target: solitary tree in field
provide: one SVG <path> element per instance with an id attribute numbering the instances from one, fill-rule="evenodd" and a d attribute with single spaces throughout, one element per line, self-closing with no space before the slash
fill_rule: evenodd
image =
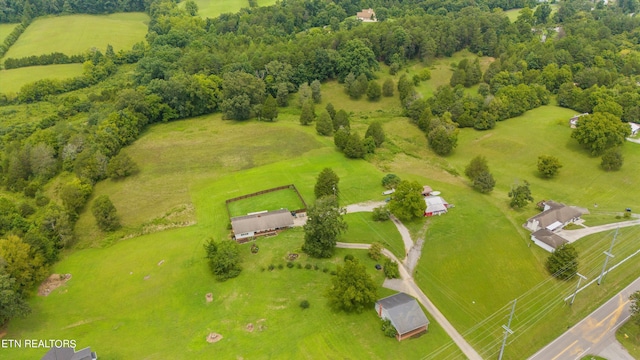
<path id="1" fill-rule="evenodd" d="M 276 99 L 271 95 L 267 95 L 267 96 L 263 105 L 262 112 L 262 118 L 265 121 L 273 122 L 278 116 L 278 112 Z"/>
<path id="2" fill-rule="evenodd" d="M 392 97 L 394 94 L 394 89 L 395 85 L 392 78 L 387 78 L 383 84 L 382 89 L 382 95 L 386 97 Z"/>
<path id="3" fill-rule="evenodd" d="M 425 208 L 425 203 L 421 194 L 422 188 L 418 182 L 403 180 L 398 185 L 392 199 L 389 203 L 389 210 L 397 217 L 402 220 L 409 220 L 423 216 Z"/>
<path id="4" fill-rule="evenodd" d="M 117 215 L 117 211 L 110 199 L 107 195 L 101 195 L 94 200 L 93 204 L 91 209 L 94 216 L 97 224 L 100 229 L 107 232 L 115 230 L 120 227 L 120 223 L 119 219 Z"/>
<path id="5" fill-rule="evenodd" d="M 371 307 L 377 298 L 377 288 L 370 275 L 367 274 L 365 266 L 359 263 L 357 259 L 345 261 L 344 266 L 338 266 L 336 276 L 333 277 L 331 286 L 327 290 L 327 294 L 329 306 L 337 310 L 343 310 L 347 312 L 355 312 L 359 313 Z"/>
<path id="6" fill-rule="evenodd" d="M 601 166 L 604 170 L 609 171 L 617 171 L 622 167 L 624 160 L 623 156 L 621 152 L 618 148 L 613 148 L 606 150 L 602 157 Z"/>
<path id="7" fill-rule="evenodd" d="M 489 170 L 486 158 L 482 156 L 475 156 L 470 162 L 465 169 L 465 175 L 471 180 L 473 188 L 482 193 L 488 193 L 492 191 L 495 185 L 495 181 L 492 175 Z"/>
<path id="8" fill-rule="evenodd" d="M 304 226 L 305 235 L 302 250 L 312 257 L 319 258 L 328 258 L 333 255 L 338 236 L 342 233 L 347 230 L 347 225 L 344 220 L 336 198 L 332 195 L 323 197 L 317 200 L 314 206 L 309 209 L 307 222 Z"/>
<path id="9" fill-rule="evenodd" d="M 319 174 L 315 184 L 314 193 L 317 199 L 326 196 L 339 196 L 339 189 L 338 184 L 340 179 L 336 173 L 330 168 L 325 168 Z"/>
<path id="10" fill-rule="evenodd" d="M 538 157 L 537 167 L 542 176 L 546 178 L 551 178 L 557 174 L 562 165 L 557 157 L 548 155 L 542 155 Z"/>
<path id="11" fill-rule="evenodd" d="M 578 265 L 578 254 L 575 248 L 572 244 L 568 243 L 563 245 L 555 250 L 548 258 L 546 264 L 547 269 L 552 276 L 562 280 L 568 280 L 577 273 Z"/>
<path id="12" fill-rule="evenodd" d="M 225 240 L 217 243 L 212 240 L 210 240 L 204 245 L 210 269 L 218 281 L 224 281 L 238 276 L 242 269 L 240 265 L 241 261 L 239 250 L 239 246 L 235 241 Z"/>
<path id="13" fill-rule="evenodd" d="M 533 201 L 533 197 L 531 196 L 531 192 L 529 187 L 529 183 L 525 180 L 522 184 L 518 184 L 513 186 L 508 195 L 511 198 L 510 205 L 513 208 L 521 208 L 525 206 L 530 202 Z"/>
<path id="14" fill-rule="evenodd" d="M 383 177 L 382 182 L 382 186 L 386 188 L 387 189 L 392 189 L 397 187 L 401 180 L 400 177 L 395 174 L 388 174 Z"/>

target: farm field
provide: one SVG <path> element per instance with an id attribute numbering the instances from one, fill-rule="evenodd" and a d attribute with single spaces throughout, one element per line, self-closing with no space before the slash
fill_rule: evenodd
<path id="1" fill-rule="evenodd" d="M 0 70 L 0 93 L 17 93 L 23 85 L 37 81 L 45 78 L 56 79 L 64 79 L 71 78 L 82 75 L 83 71 L 83 64 L 55 64 L 57 65 L 35 66 L 6 70 Z"/>
<path id="2" fill-rule="evenodd" d="M 337 250 L 335 258 L 326 260 L 310 260 L 302 253 L 292 269 L 283 266 L 288 252 L 299 253 L 303 235 L 301 229 L 288 231 L 274 237 L 256 241 L 260 248 L 258 254 L 250 254 L 249 245 L 241 246 L 244 270 L 239 277 L 222 283 L 216 282 L 209 272 L 203 256 L 202 244 L 208 232 L 203 226 L 167 231 L 122 242 L 106 249 L 88 249 L 76 252 L 56 266 L 55 272 L 72 274 L 72 280 L 46 297 L 33 298 L 33 315 L 25 319 L 12 322 L 8 332 L 17 338 L 76 338 L 79 347 L 90 346 L 104 359 L 174 358 L 270 358 L 334 358 L 356 353 L 373 359 L 404 358 L 420 358 L 423 354 L 437 351 L 444 356 L 459 358 L 461 354 L 436 323 L 432 323 L 427 334 L 417 339 L 400 343 L 383 335 L 377 315 L 372 309 L 359 314 L 336 313 L 327 307 L 322 293 L 329 284 L 333 272 L 346 254 L 352 254 L 368 268 L 376 283 L 382 284 L 383 276 L 363 251 Z M 42 355 L 42 350 L 2 349 L 0 359 L 32 359 Z M 209 344 L 204 340 L 210 332 L 220 333 L 224 338 L 216 344 Z M 309 300 L 310 308 L 303 311 L 298 305 L 304 299 Z M 393 292 L 380 288 L 379 297 L 389 296 Z M 205 295 L 213 293 L 213 301 L 206 304 Z M 306 264 L 317 266 L 317 270 L 304 268 Z M 253 332 L 246 330 L 249 323 L 253 325 Z M 274 264 L 275 270 L 266 270 Z"/>
<path id="3" fill-rule="evenodd" d="M 214 18 L 224 13 L 234 13 L 243 8 L 249 7 L 249 3 L 248 0 L 195 0 L 195 2 L 198 6 L 198 14 L 204 18 Z M 275 4 L 276 0 L 258 0 L 257 2 L 258 6 L 267 6 Z"/>
<path id="4" fill-rule="evenodd" d="M 4 38 L 5 39 L 7 35 L 9 35 L 18 24 L 16 23 L 12 23 L 6 24 L 8 23 L 3 23 L 1 24 L 0 25 L 0 43 L 4 42 Z"/>
<path id="5" fill-rule="evenodd" d="M 129 49 L 136 43 L 144 40 L 147 29 L 148 16 L 143 13 L 118 13 L 107 15 L 73 15 L 41 18 L 35 19 L 5 55 L 5 58 L 15 58 L 59 52 L 69 55 L 81 54 L 94 47 L 104 52 L 107 45 L 111 44 L 116 52 L 122 49 Z"/>

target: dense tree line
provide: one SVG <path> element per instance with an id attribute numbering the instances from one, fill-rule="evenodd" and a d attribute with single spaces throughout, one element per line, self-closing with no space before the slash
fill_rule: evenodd
<path id="1" fill-rule="evenodd" d="M 20 22 L 26 17 L 34 17 L 46 15 L 65 15 L 78 13 L 89 14 L 103 14 L 119 12 L 138 12 L 147 10 L 152 1 L 148 0 L 120 0 L 116 1 L 110 0 L 4 0 L 0 2 L 0 23 L 5 23 Z"/>
<path id="2" fill-rule="evenodd" d="M 87 60 L 83 55 L 74 55 L 70 56 L 57 52 L 46 54 L 36 56 L 32 56 L 20 58 L 8 58 L 4 60 L 4 68 L 8 70 L 11 69 L 29 66 L 43 65 L 58 64 L 81 63 Z"/>

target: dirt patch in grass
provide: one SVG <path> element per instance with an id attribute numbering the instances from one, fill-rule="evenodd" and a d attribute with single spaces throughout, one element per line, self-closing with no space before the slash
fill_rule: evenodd
<path id="1" fill-rule="evenodd" d="M 39 286 L 38 291 L 38 296 L 48 296 L 52 291 L 61 286 L 71 279 L 71 274 L 52 274 Z"/>
<path id="2" fill-rule="evenodd" d="M 209 303 L 213 301 L 213 294 L 211 293 L 207 293 L 205 297 L 206 299 L 206 303 Z"/>
<path id="3" fill-rule="evenodd" d="M 254 327 L 253 323 L 250 323 L 246 325 L 245 329 L 249 332 L 253 332 L 254 331 Z"/>
<path id="4" fill-rule="evenodd" d="M 209 333 L 206 339 L 207 342 L 210 343 L 215 343 L 221 340 L 224 337 L 220 334 L 216 333 L 212 332 L 213 333 Z"/>

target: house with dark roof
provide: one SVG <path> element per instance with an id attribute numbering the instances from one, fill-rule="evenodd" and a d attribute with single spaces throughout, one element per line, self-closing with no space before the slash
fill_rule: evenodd
<path id="1" fill-rule="evenodd" d="M 83 349 L 76 352 L 74 348 L 68 347 L 52 347 L 40 360 L 98 360 L 96 353 L 91 351 L 89 347 Z"/>
<path id="2" fill-rule="evenodd" d="M 396 339 L 399 341 L 424 332 L 428 330 L 429 321 L 417 301 L 412 297 L 403 292 L 376 301 L 375 308 L 380 318 L 389 320 L 397 331 Z"/>
<path id="3" fill-rule="evenodd" d="M 290 211 L 286 209 L 282 209 L 274 211 L 267 211 L 231 218 L 231 224 L 235 240 L 240 243 L 247 242 L 255 237 L 260 236 L 275 234 L 280 230 L 292 227 L 294 224 L 294 218 Z"/>
<path id="4" fill-rule="evenodd" d="M 527 220 L 525 227 L 532 232 L 531 239 L 535 244 L 550 252 L 569 242 L 555 233 L 561 230 L 567 225 L 579 220 L 586 210 L 552 201 L 545 201 L 543 204 L 543 211 Z"/>

